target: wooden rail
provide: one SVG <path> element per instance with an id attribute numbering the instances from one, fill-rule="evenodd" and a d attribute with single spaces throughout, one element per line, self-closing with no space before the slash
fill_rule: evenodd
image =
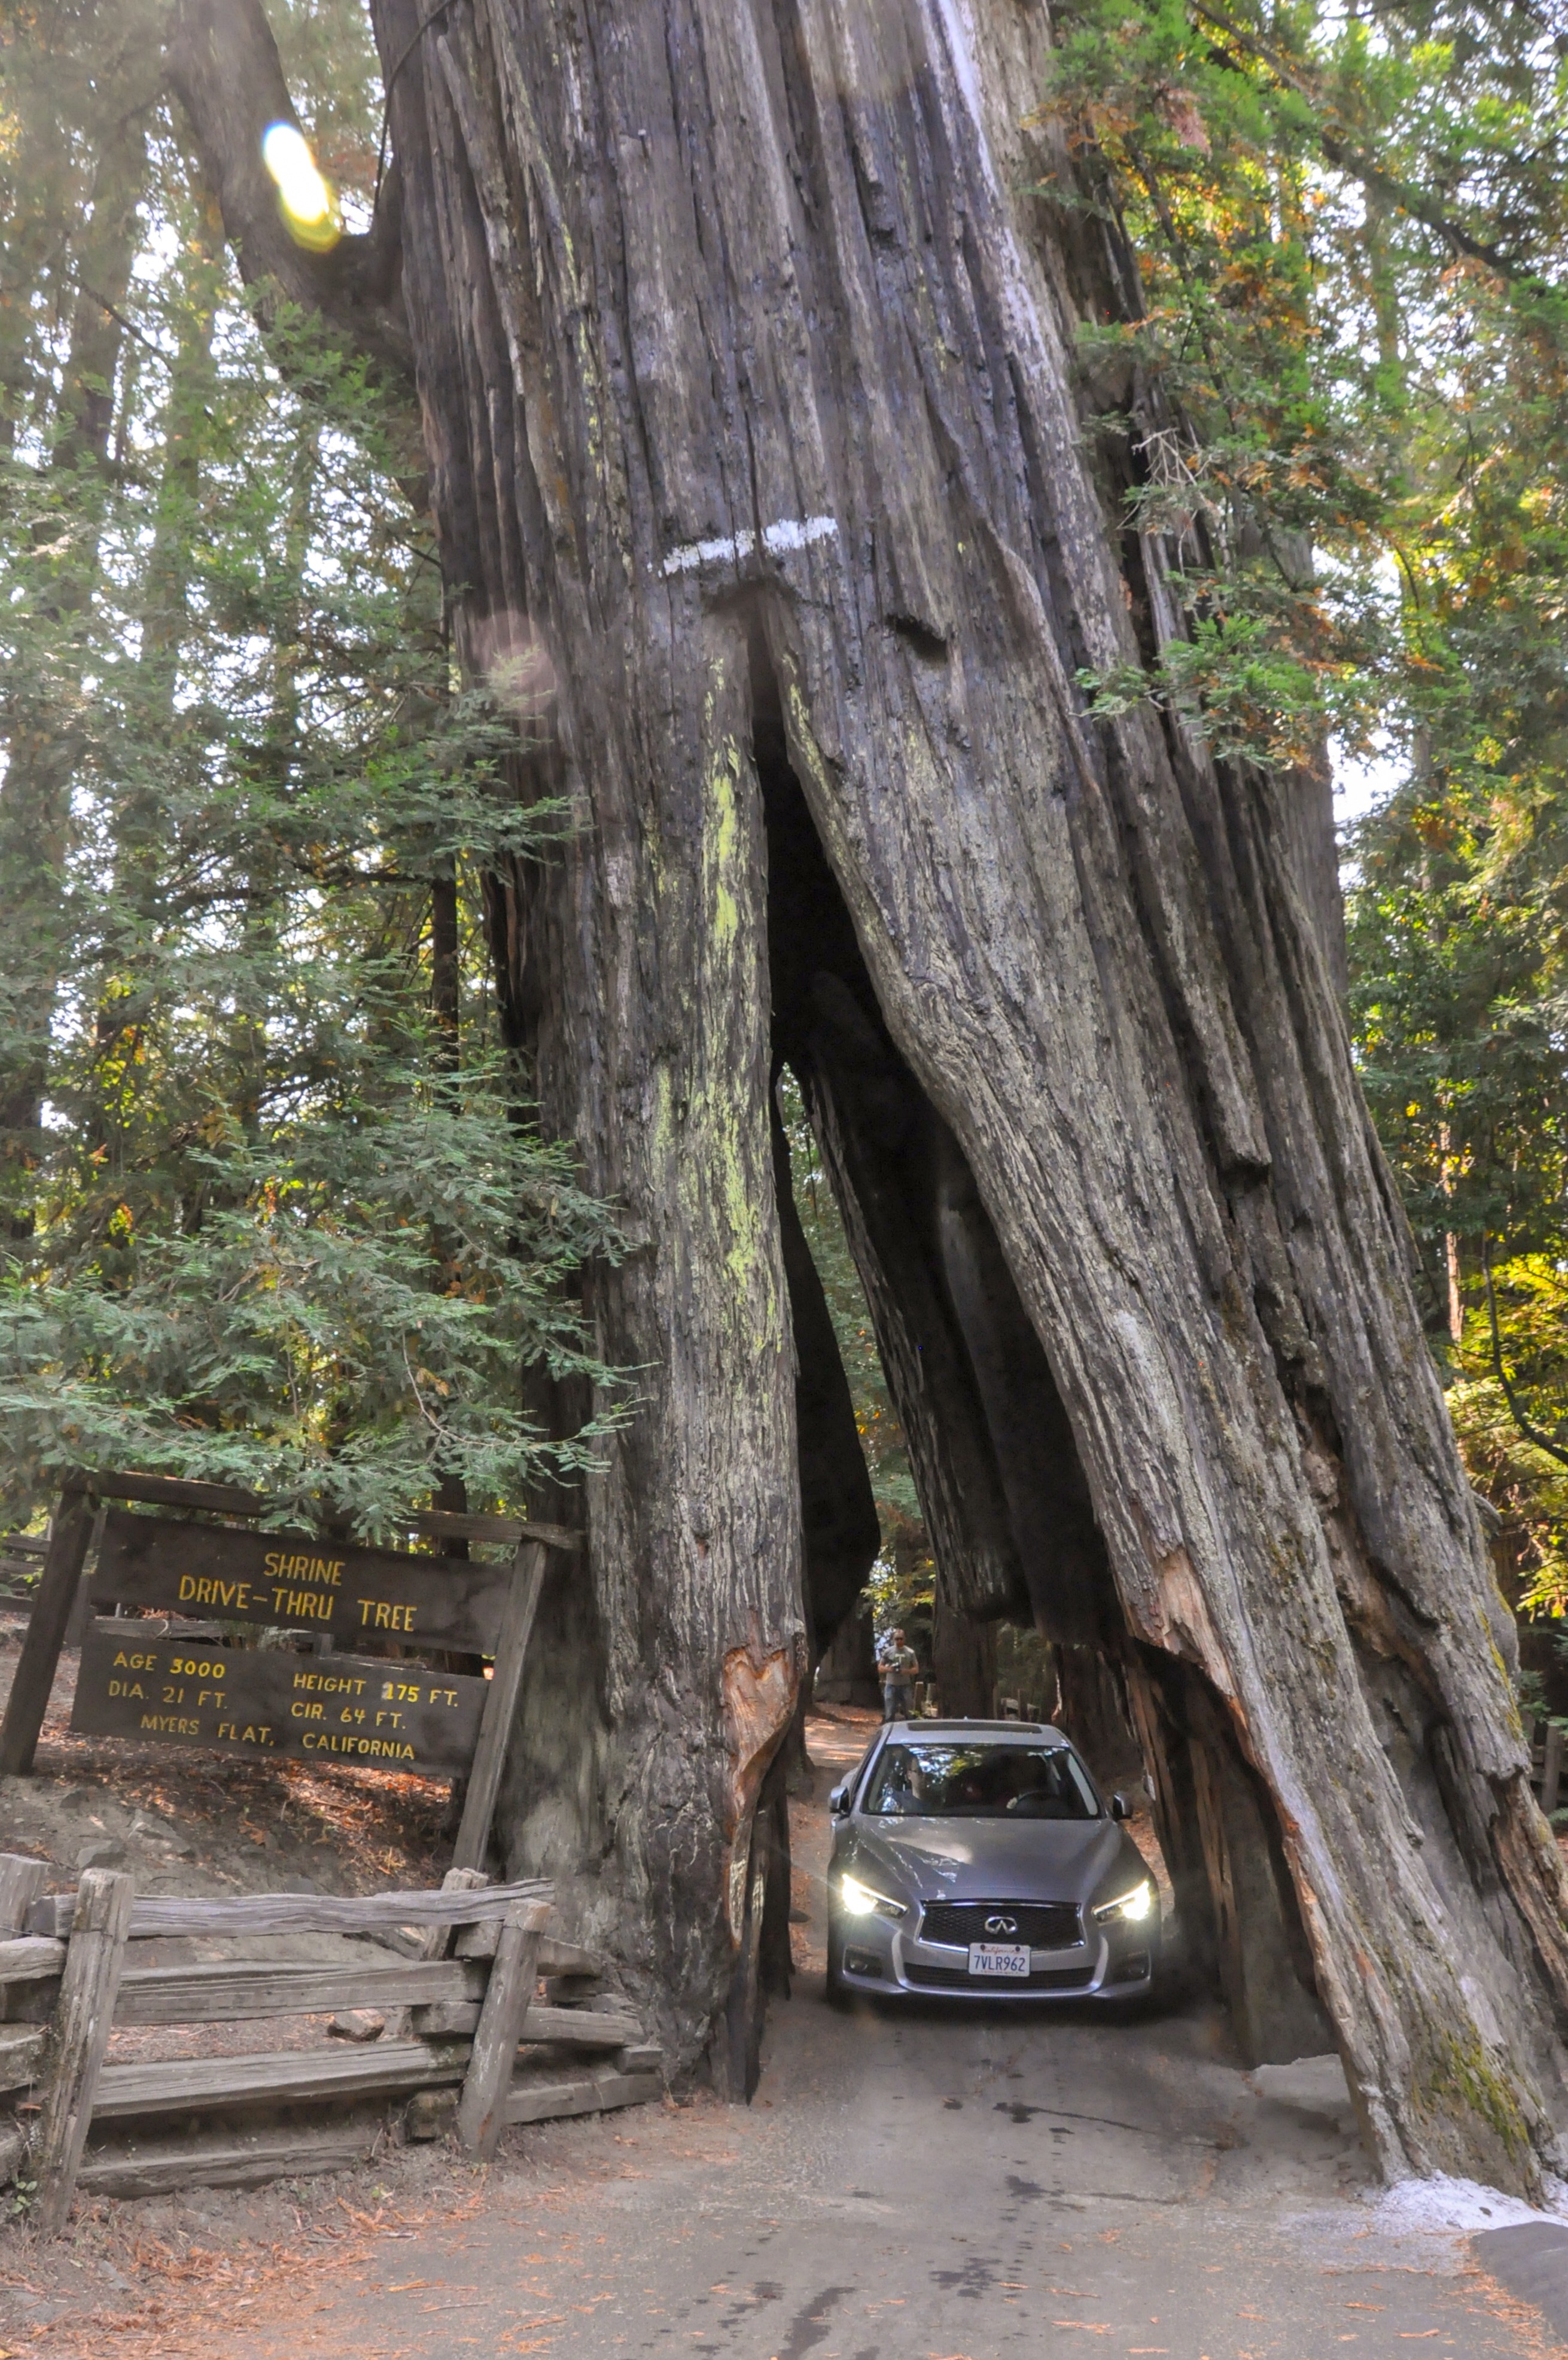
<path id="1" fill-rule="evenodd" d="M 376 2128 L 365 2107 L 449 2088 L 458 2091 L 455 2125 L 462 2146 L 483 2158 L 492 2156 L 507 2125 L 604 2110 L 660 2096 L 663 2061 L 632 2012 L 599 1990 L 607 1961 L 553 1930 L 553 1887 L 543 1879 L 486 1886 L 473 1869 L 453 1869 L 442 1891 L 402 1891 L 367 1896 L 273 1895 L 189 1900 L 135 1896 L 130 1876 L 88 1870 L 75 1893 L 42 1895 L 43 1863 L 0 1855 L 0 2090 L 34 2087 L 42 2096 L 31 2145 L 0 2118 L 0 2180 L 25 2174 L 37 2182 L 36 2219 L 46 2235 L 64 2226 L 76 2187 L 135 2195 L 190 2185 L 252 2183 L 276 2174 L 335 2168 L 367 2151 Z M 323 2016 L 365 2009 L 386 2011 L 389 2035 L 348 2050 L 335 2046 L 134 2062 L 107 2058 L 114 2028 Z M 322 1963 L 243 1958 L 190 1966 L 137 1966 L 137 1944 L 159 1938 L 377 1932 L 411 1926 L 423 1929 L 422 1956 Z M 235 2114 L 301 2104 L 340 2111 L 343 2119 L 309 2131 L 236 2130 Z M 212 2134 L 172 2137 L 159 2125 L 211 2111 L 226 2118 Z M 99 2125 L 115 2126 L 109 2147 L 94 2136 Z M 603 2062 L 571 2065 L 586 2050 Z"/>
<path id="2" fill-rule="evenodd" d="M 469 2056 L 468 2043 L 431 2044 L 417 2040 L 407 2043 L 375 2043 L 363 2049 L 302 2050 L 103 2066 L 92 2103 L 93 2119 L 236 2106 L 264 2101 L 275 2103 L 351 2095 L 401 2092 L 464 2081 Z"/>
<path id="3" fill-rule="evenodd" d="M 543 1880 L 525 1880 L 515 1884 L 440 1891 L 395 1891 L 369 1896 L 280 1894 L 189 1899 L 143 1896 L 133 1902 L 130 1938 L 255 1936 L 320 1932 L 356 1933 L 406 1926 L 453 1926 L 504 1918 L 512 1905 L 552 1896 L 553 1887 Z M 29 1934 L 68 1935 L 71 1928 L 76 1895 L 69 1893 L 39 1897 L 28 1909 L 25 1926 Z"/>
<path id="4" fill-rule="evenodd" d="M 117 2027 L 241 2020 L 299 2014 L 330 2014 L 337 2011 L 475 2002 L 482 1999 L 488 1972 L 481 1961 L 435 1960 L 346 1965 L 227 1962 L 212 1965 L 131 1970 L 123 1974 L 114 2017 Z"/>

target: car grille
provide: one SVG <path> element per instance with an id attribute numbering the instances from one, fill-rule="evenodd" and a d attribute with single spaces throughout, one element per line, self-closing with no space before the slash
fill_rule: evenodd
<path id="1" fill-rule="evenodd" d="M 960 1989 L 1006 1992 L 1086 1991 L 1093 1977 L 1089 1966 L 1034 1971 L 1025 1977 L 970 1975 L 963 1969 L 933 1966 L 906 1961 L 903 1972 L 911 1986 L 937 1989 Z"/>
<path id="2" fill-rule="evenodd" d="M 920 1936 L 924 1941 L 966 1947 L 974 1942 L 1015 1940 L 1036 1949 L 1061 1949 L 1080 1945 L 1083 1938 L 1078 1907 L 1069 1904 L 982 1902 L 938 1902 L 926 1905 Z M 1010 1921 L 1005 1928 L 987 1923 L 999 1918 Z"/>

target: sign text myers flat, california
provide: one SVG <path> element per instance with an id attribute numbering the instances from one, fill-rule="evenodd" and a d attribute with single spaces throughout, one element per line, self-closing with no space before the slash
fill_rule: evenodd
<path id="1" fill-rule="evenodd" d="M 339 1645 L 375 1635 L 488 1655 L 494 1653 L 510 1576 L 508 1568 L 332 1544 L 308 1535 L 235 1530 L 173 1521 L 107 1509 L 91 1594 L 93 1605 L 132 1604 L 192 1617 L 330 1632 Z"/>
<path id="2" fill-rule="evenodd" d="M 433 1673 L 422 1665 L 400 1660 L 309 1655 L 287 1648 L 255 1649 L 150 1635 L 150 1626 L 131 1617 L 92 1623 L 84 1638 L 71 1727 L 76 1732 L 197 1744 L 224 1751 L 299 1757 L 324 1765 L 356 1765 L 422 1775 L 444 1775 L 469 1767 L 488 1684 L 480 1678 Z"/>

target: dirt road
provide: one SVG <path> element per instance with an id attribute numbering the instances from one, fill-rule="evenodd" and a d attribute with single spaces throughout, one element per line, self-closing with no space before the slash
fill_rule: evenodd
<path id="1" fill-rule="evenodd" d="M 1535 2313 L 1506 2300 L 1429 2194 L 1409 2217 L 1367 2204 L 1360 2151 L 1332 2114 L 1262 2097 L 1227 2055 L 1220 2023 L 1201 2012 L 1124 2025 L 1069 2012 L 829 2012 L 813 1973 L 773 2017 L 757 2103 L 746 2111 L 703 2102 L 529 2132 L 488 2178 L 448 2158 L 424 2185 L 356 2186 L 349 2209 L 327 2181 L 296 2192 L 291 2230 L 255 2196 L 137 2208 L 140 2258 L 120 2300 L 42 2328 L 25 2348 L 79 2360 L 202 2352 L 207 2360 L 453 2360 L 463 2354 L 718 2355 L 751 2360 L 992 2360 L 1012 2353 L 1182 2360 L 1409 2360 L 1414 2347 L 1463 2360 L 1521 2360 L 1556 2350 Z M 852 1728 L 817 1725 L 818 1797 L 802 1809 L 803 1897 L 820 1895 L 828 1778 L 860 1743 Z"/>

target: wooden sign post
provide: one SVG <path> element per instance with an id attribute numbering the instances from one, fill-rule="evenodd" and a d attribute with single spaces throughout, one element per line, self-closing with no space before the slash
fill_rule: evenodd
<path id="1" fill-rule="evenodd" d="M 455 1856 L 459 1869 L 482 1866 L 550 1548 L 576 1548 L 576 1534 L 502 1518 L 425 1513 L 413 1521 L 434 1535 L 516 1543 L 510 1567 L 364 1547 L 313 1535 L 196 1524 L 104 1508 L 90 1604 L 143 1610 L 91 1622 L 84 1633 L 71 1727 L 82 1733 L 432 1775 L 470 1774 Z M 252 1493 L 160 1478 L 84 1474 L 65 1487 L 51 1529 L 38 1592 L 0 1735 L 0 1773 L 29 1772 L 101 1500 L 128 1500 L 258 1519 L 267 1504 Z M 356 1655 L 368 1639 L 493 1656 L 489 1679 L 436 1671 L 407 1655 Z M 214 1622 L 308 1631 L 328 1652 L 247 1645 L 209 1636 Z M 147 1621 L 147 1612 L 195 1623 L 187 1632 Z"/>
<path id="2" fill-rule="evenodd" d="M 76 1598 L 96 1511 L 96 1502 L 85 1488 L 66 1487 L 49 1525 L 46 1559 L 0 1732 L 0 1775 L 26 1775 L 30 1771 L 71 1612 Z"/>

